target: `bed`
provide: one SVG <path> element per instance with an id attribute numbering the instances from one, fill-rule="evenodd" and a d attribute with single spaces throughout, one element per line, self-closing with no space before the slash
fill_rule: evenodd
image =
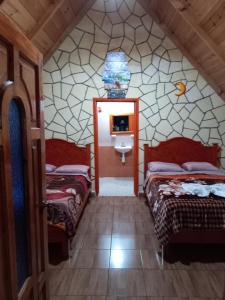
<path id="1" fill-rule="evenodd" d="M 212 187 L 217 183 L 221 183 L 221 187 L 225 182 L 225 173 L 221 171 L 201 171 L 195 172 L 191 171 L 177 172 L 165 173 L 155 172 L 148 172 L 149 168 L 148 164 L 151 162 L 160 162 L 175 163 L 179 165 L 189 162 L 207 162 L 215 166 L 219 166 L 219 158 L 220 149 L 218 145 L 206 146 L 197 141 L 182 137 L 178 137 L 162 142 L 157 147 L 151 147 L 145 143 L 144 148 L 144 169 L 146 176 L 144 189 L 150 209 L 154 221 L 155 231 L 162 247 L 176 243 L 208 243 L 225 243 L 225 198 L 210 194 L 204 197 L 200 197 L 190 194 L 181 195 L 179 187 L 185 187 L 187 182 L 190 185 L 199 184 L 205 188 Z M 164 192 L 168 187 L 172 187 L 170 191 Z M 179 190 L 176 195 L 176 189 Z"/>
<path id="2" fill-rule="evenodd" d="M 64 259 L 68 257 L 70 242 L 75 234 L 77 226 L 81 217 L 89 196 L 91 190 L 90 173 L 90 145 L 84 146 L 86 147 L 78 146 L 73 143 L 58 139 L 48 139 L 46 142 L 46 166 L 54 166 L 53 170 L 46 169 L 46 192 L 48 212 L 48 238 L 49 246 L 56 243 L 60 245 L 61 251 L 60 257 Z M 78 172 L 70 168 L 68 172 L 68 166 L 75 166 L 79 168 Z M 86 171 L 83 172 L 84 166 Z"/>

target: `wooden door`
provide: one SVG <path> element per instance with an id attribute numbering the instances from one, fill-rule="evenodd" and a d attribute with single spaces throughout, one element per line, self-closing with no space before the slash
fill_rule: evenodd
<path id="1" fill-rule="evenodd" d="M 42 56 L 8 18 L 0 14 L 0 299 L 9 300 L 28 300 L 38 299 L 45 300 L 49 299 L 48 295 L 47 252 L 47 236 L 46 209 L 42 203 L 45 198 L 44 179 L 44 151 L 43 106 L 41 88 Z"/>

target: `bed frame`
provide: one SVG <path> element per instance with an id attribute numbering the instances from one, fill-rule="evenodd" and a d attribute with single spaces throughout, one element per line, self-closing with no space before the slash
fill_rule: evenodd
<path id="1" fill-rule="evenodd" d="M 216 166 L 219 166 L 219 159 L 220 147 L 216 144 L 209 146 L 204 145 L 200 142 L 192 140 L 187 138 L 182 137 L 178 137 L 165 141 L 161 142 L 157 147 L 151 147 L 147 144 L 144 145 L 144 169 L 146 174 L 148 162 L 156 161 L 169 162 L 173 163 L 182 164 L 189 161 L 203 161 L 208 162 Z M 213 243 L 220 244 L 225 243 L 225 231 L 214 231 L 182 231 L 172 236 L 169 242 L 175 244 L 175 243 L 206 244 Z"/>
<path id="2" fill-rule="evenodd" d="M 77 146 L 76 144 L 59 139 L 47 139 L 45 143 L 46 147 L 46 163 L 52 164 L 58 166 L 69 164 L 84 164 L 90 166 L 89 175 L 91 175 L 90 170 L 91 170 L 90 149 L 90 144 L 83 146 Z M 54 243 L 59 243 L 61 247 L 61 255 L 62 259 L 66 259 L 68 257 L 69 249 L 69 241 L 66 235 L 64 230 L 56 227 L 48 223 L 48 242 L 53 244 Z M 90 194 L 92 188 L 90 188 L 85 196 L 84 203 L 86 204 Z M 81 212 L 79 219 L 81 218 L 82 214 Z"/>

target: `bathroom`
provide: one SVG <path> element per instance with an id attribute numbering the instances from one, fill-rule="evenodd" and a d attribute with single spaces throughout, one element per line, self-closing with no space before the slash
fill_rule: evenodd
<path id="1" fill-rule="evenodd" d="M 98 146 L 99 160 L 98 164 L 99 174 L 99 196 L 134 196 L 134 146 L 135 124 L 135 115 L 134 102 L 112 102 L 108 101 L 106 102 L 98 102 L 97 105 L 98 140 Z"/>

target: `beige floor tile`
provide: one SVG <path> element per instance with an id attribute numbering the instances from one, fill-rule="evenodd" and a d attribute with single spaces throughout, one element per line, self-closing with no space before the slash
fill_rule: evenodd
<path id="1" fill-rule="evenodd" d="M 77 233 L 74 237 L 71 243 L 71 247 L 73 250 L 76 249 L 82 248 L 83 242 L 85 235 L 86 234 L 81 233 Z"/>
<path id="2" fill-rule="evenodd" d="M 149 221 L 145 222 L 147 221 L 136 221 L 135 224 L 136 230 L 136 234 L 150 234 L 150 232 L 154 234 L 155 234 L 154 232 L 154 228 L 153 224 Z"/>
<path id="3" fill-rule="evenodd" d="M 158 245 L 157 246 L 157 241 L 152 236 L 148 235 L 112 235 L 112 244 L 111 248 L 114 249 L 128 249 L 126 250 L 133 249 L 157 249 Z"/>
<path id="4" fill-rule="evenodd" d="M 58 274 L 54 274 L 54 278 L 51 283 L 51 295 L 66 295 L 68 296 L 73 295 L 93 295 L 97 296 L 101 295 L 103 296 L 107 294 L 108 270 L 98 269 L 62 269 Z"/>
<path id="5" fill-rule="evenodd" d="M 136 233 L 136 229 L 135 224 L 134 222 L 115 222 L 114 221 L 113 226 L 112 234 L 134 234 Z"/>
<path id="6" fill-rule="evenodd" d="M 145 269 L 160 269 L 165 268 L 165 264 L 167 263 L 162 264 L 161 258 L 158 254 L 156 250 L 150 249 L 144 249 L 140 250 L 140 251 L 142 263 L 142 267 Z"/>
<path id="7" fill-rule="evenodd" d="M 146 297 L 137 297 L 121 296 L 109 296 L 105 299 L 108 300 L 148 300 L 148 298 Z"/>
<path id="8" fill-rule="evenodd" d="M 146 296 L 143 273 L 141 270 L 127 269 L 110 269 L 109 274 L 109 289 L 108 291 L 109 295 L 124 296 Z"/>
<path id="9" fill-rule="evenodd" d="M 53 296 L 52 295 L 51 300 L 106 300 L 106 297 L 104 296 Z"/>
<path id="10" fill-rule="evenodd" d="M 152 296 L 157 296 L 176 297 L 180 298 L 185 297 L 189 297 L 192 299 L 195 297 L 222 297 L 224 281 L 224 273 L 220 274 L 213 273 L 210 271 L 197 271 L 175 270 L 144 270 L 145 281 L 147 293 L 147 295 Z"/>
<path id="11" fill-rule="evenodd" d="M 103 235 L 107 234 L 112 234 L 112 230 L 113 224 L 112 222 L 92 222 L 92 220 L 89 224 L 87 232 L 89 234 L 98 234 Z"/>
<path id="12" fill-rule="evenodd" d="M 110 249 L 111 243 L 111 235 L 102 235 L 90 234 L 86 234 L 84 237 L 82 247 L 82 249 Z"/>
<path id="13" fill-rule="evenodd" d="M 74 267 L 79 268 L 109 268 L 110 250 L 100 250 L 90 249 L 88 250 L 80 249 L 78 254 L 74 262 Z"/>
<path id="14" fill-rule="evenodd" d="M 154 230 L 152 219 L 144 198 L 140 200 L 135 197 L 92 197 L 87 205 L 72 243 L 71 257 L 55 266 L 50 266 L 50 282 L 51 300 L 222 300 L 225 280 L 225 263 L 218 261 L 214 263 L 186 260 L 186 253 L 183 260 L 179 258 L 172 260 L 164 261 L 163 267 L 160 259 L 157 255 L 158 243 Z"/>
<path id="15" fill-rule="evenodd" d="M 90 219 L 91 220 L 95 222 L 112 222 L 113 220 L 113 213 L 95 213 L 95 215 L 94 213 Z"/>
<path id="16" fill-rule="evenodd" d="M 141 260 L 140 250 L 123 250 L 119 249 L 121 250 L 111 250 L 110 261 L 110 268 L 120 268 L 118 269 L 127 268 L 140 268 L 142 267 Z"/>

